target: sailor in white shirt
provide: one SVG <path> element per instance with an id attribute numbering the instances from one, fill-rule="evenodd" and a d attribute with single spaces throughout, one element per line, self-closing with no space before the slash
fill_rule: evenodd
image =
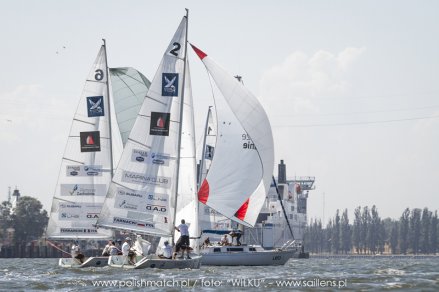
<path id="1" fill-rule="evenodd" d="M 182 255 L 178 258 L 183 258 L 184 256 L 184 251 L 186 250 L 188 260 L 192 258 L 189 255 L 189 249 L 190 245 L 189 238 L 189 234 L 188 225 L 185 224 L 185 220 L 183 219 L 182 218 L 181 223 L 178 227 L 175 227 L 176 230 L 180 232 L 181 235 L 179 239 L 176 244 L 176 252 L 179 252 L 180 249 L 182 249 Z"/>
<path id="2" fill-rule="evenodd" d="M 128 258 L 129 256 L 129 264 L 134 264 L 133 259 L 133 258 L 135 255 L 135 253 L 130 250 L 131 248 L 131 238 L 127 237 L 124 242 L 122 246 L 122 254 L 123 256 Z"/>
<path id="3" fill-rule="evenodd" d="M 79 261 L 82 265 L 84 259 L 84 255 L 80 253 L 79 241 L 74 241 L 71 248 L 71 254 L 72 258 L 79 260 Z"/>

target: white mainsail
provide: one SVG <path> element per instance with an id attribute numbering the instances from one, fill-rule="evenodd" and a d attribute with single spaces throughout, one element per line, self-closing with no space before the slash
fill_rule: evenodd
<path id="1" fill-rule="evenodd" d="M 114 109 L 122 139 L 123 145 L 125 145 L 136 118 L 139 112 L 151 83 L 142 73 L 135 69 L 130 67 L 122 67 L 120 68 L 110 68 L 110 74 L 112 94 L 114 102 Z"/>
<path id="2" fill-rule="evenodd" d="M 202 153 L 201 156 L 198 183 L 198 187 L 200 187 L 208 172 L 215 155 L 215 149 L 217 137 L 217 127 L 215 111 L 212 110 L 212 105 L 208 109 L 208 110 L 204 132 Z M 217 230 L 230 229 L 231 227 L 230 220 L 226 217 L 213 209 L 203 204 L 199 204 L 199 221 L 201 229 L 204 233 L 207 230 Z M 220 103 L 222 101 L 216 101 L 216 103 Z M 223 138 L 221 135 L 219 139 Z"/>
<path id="3" fill-rule="evenodd" d="M 233 135 L 229 138 L 217 139 L 215 157 L 220 155 L 221 159 L 214 159 L 207 176 L 202 183 L 198 193 L 199 201 L 237 222 L 247 226 L 254 226 L 259 212 L 264 203 L 266 195 L 270 186 L 272 173 L 274 165 L 274 149 L 272 133 L 268 118 L 264 110 L 254 95 L 232 76 L 223 69 L 201 50 L 192 45 L 197 54 L 203 62 L 216 84 L 231 111 L 221 110 L 230 124 L 225 121 L 218 123 L 218 136 Z M 235 126 L 236 121 L 241 127 Z M 240 140 L 235 138 L 240 135 Z"/>
<path id="4" fill-rule="evenodd" d="M 115 115 L 108 94 L 108 85 L 105 43 L 101 48 L 88 76 L 72 123 L 67 143 L 62 160 L 60 171 L 54 195 L 47 231 L 47 237 L 52 238 L 67 239 L 71 238 L 82 239 L 104 239 L 112 237 L 112 231 L 101 229 L 97 229 L 94 225 L 101 209 L 111 180 L 112 172 L 112 167 L 119 158 L 123 147 L 117 125 L 110 122 L 110 117 Z"/>
<path id="5" fill-rule="evenodd" d="M 187 17 L 184 17 L 179 26 L 166 51 L 155 75 L 130 134 L 108 192 L 100 215 L 97 224 L 102 227 L 129 231 L 137 233 L 168 237 L 172 237 L 174 230 L 175 212 L 177 189 L 179 198 L 192 197 L 193 202 L 196 197 L 195 166 L 192 99 L 189 92 L 190 82 L 186 81 L 184 71 L 190 72 L 186 65 L 186 41 Z M 193 221 L 186 216 L 187 224 L 197 226 L 197 220 Z M 177 210 L 187 209 L 188 204 L 177 205 Z M 188 173 L 179 177 L 178 168 L 182 172 Z M 181 110 L 183 97 L 185 98 L 183 109 Z M 181 154 L 178 148 L 181 139 Z M 180 139 L 180 129 L 182 133 Z"/>

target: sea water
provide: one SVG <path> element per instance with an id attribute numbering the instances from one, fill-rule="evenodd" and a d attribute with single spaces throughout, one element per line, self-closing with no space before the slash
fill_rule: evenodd
<path id="1" fill-rule="evenodd" d="M 234 267 L 205 266 L 198 270 L 162 270 L 158 269 L 126 270 L 109 267 L 76 269 L 59 268 L 57 259 L 0 259 L 0 291 L 49 291 L 190 291 L 288 291 L 336 291 L 340 290 L 351 291 L 439 291 L 439 257 L 416 258 L 412 257 L 396 258 L 373 257 L 359 258 L 314 258 L 308 259 L 291 259 L 283 266 L 249 267 L 244 266 Z"/>

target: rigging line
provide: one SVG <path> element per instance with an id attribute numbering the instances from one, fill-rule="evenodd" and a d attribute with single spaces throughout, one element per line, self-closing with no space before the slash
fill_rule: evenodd
<path id="1" fill-rule="evenodd" d="M 409 97 L 414 95 L 415 94 L 405 93 L 395 93 L 391 94 L 374 95 L 358 96 L 353 95 L 345 96 L 322 96 L 308 97 L 304 95 L 296 96 L 298 98 L 306 98 L 312 100 L 335 101 L 342 101 L 346 100 L 351 101 L 358 101 L 376 99 L 394 98 L 405 97 Z M 428 93 L 416 93 L 417 96 L 429 96 L 436 95 L 439 93 L 435 92 L 430 92 Z"/>
<path id="2" fill-rule="evenodd" d="M 75 118 L 72 120 L 80 122 L 94 126 L 95 126 L 95 123 L 89 122 L 76 118 Z"/>
<path id="3" fill-rule="evenodd" d="M 435 116 L 422 117 L 414 118 L 399 119 L 387 120 L 380 121 L 358 122 L 341 123 L 325 124 L 311 124 L 305 125 L 307 124 L 301 125 L 273 125 L 273 127 L 280 128 L 289 128 L 310 127 L 321 127 L 342 126 L 347 126 L 373 124 L 391 123 L 396 122 L 410 121 L 415 120 L 419 120 L 430 119 L 439 118 L 439 114 Z"/>
<path id="4" fill-rule="evenodd" d="M 148 148 L 146 149 L 151 149 L 152 147 L 145 144 L 139 141 L 134 140 L 134 139 L 128 137 L 127 141 L 131 141 L 133 143 L 138 144 L 142 146 Z"/>
<path id="5" fill-rule="evenodd" d="M 320 116 L 327 116 L 344 115 L 365 114 L 381 113 L 396 112 L 411 111 L 429 109 L 439 108 L 439 105 L 433 105 L 435 106 L 415 107 L 417 108 L 405 109 L 399 109 L 387 110 L 367 111 L 350 112 L 340 113 L 333 113 L 321 114 L 317 113 L 313 114 L 299 114 L 281 115 L 277 115 L 274 117 L 281 117 L 279 118 L 290 117 L 301 117 Z"/>
<path id="6" fill-rule="evenodd" d="M 121 74 L 119 68 L 109 68 L 111 73 L 111 71 L 115 73 L 115 75 L 120 78 L 122 82 L 126 84 L 126 82 L 122 80 L 123 79 L 119 76 L 126 76 L 127 78 L 131 78 L 133 80 L 137 81 L 139 83 L 144 84 L 142 80 L 139 80 L 133 76 L 122 73 Z M 137 70 L 133 68 L 133 70 L 137 71 L 138 72 Z"/>

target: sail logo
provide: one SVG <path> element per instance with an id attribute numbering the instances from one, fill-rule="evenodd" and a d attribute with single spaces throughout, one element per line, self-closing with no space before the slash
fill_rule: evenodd
<path id="1" fill-rule="evenodd" d="M 150 135 L 163 136 L 169 136 L 170 117 L 170 113 L 152 112 L 151 111 L 150 131 Z"/>
<path id="2" fill-rule="evenodd" d="M 127 171 L 123 171 L 122 176 L 122 181 L 131 183 L 140 184 L 155 185 L 159 187 L 168 188 L 171 186 L 171 179 L 167 177 L 155 176 L 150 176 L 140 173 L 131 172 Z"/>
<path id="3" fill-rule="evenodd" d="M 158 205 L 147 204 L 146 206 L 146 210 L 152 213 L 157 213 L 159 214 L 166 215 L 168 214 L 168 210 L 167 210 L 166 206 Z"/>
<path id="4" fill-rule="evenodd" d="M 81 152 L 97 152 L 101 151 L 100 144 L 100 131 L 93 131 L 89 132 L 80 132 L 80 142 Z"/>
<path id="5" fill-rule="evenodd" d="M 162 73 L 162 96 L 178 96 L 179 75 L 178 73 Z"/>
<path id="6" fill-rule="evenodd" d="M 98 219 L 99 217 L 99 215 L 98 217 L 99 213 L 87 213 L 86 216 L 87 219 Z"/>
<path id="7" fill-rule="evenodd" d="M 79 219 L 79 214 L 74 214 L 63 212 L 64 213 L 60 213 L 60 219 L 62 220 L 75 219 Z"/>
<path id="8" fill-rule="evenodd" d="M 91 97 L 87 97 L 87 109 L 88 117 L 95 117 L 104 116 L 104 107 L 103 96 L 89 96 Z"/>
<path id="9" fill-rule="evenodd" d="M 117 193 L 118 196 L 127 196 L 134 197 L 143 198 L 143 195 L 141 193 L 131 192 L 133 191 L 129 192 L 124 190 L 120 188 L 118 188 Z"/>
<path id="10" fill-rule="evenodd" d="M 169 166 L 170 155 L 169 154 L 161 153 L 150 152 L 142 150 L 137 149 L 133 149 L 131 155 L 131 161 L 136 162 L 138 162 L 148 164 L 153 164 L 163 166 Z"/>
<path id="11" fill-rule="evenodd" d="M 113 223 L 119 224 L 130 225 L 135 225 L 140 227 L 149 228 L 155 228 L 155 225 L 151 223 L 148 223 L 140 221 L 128 219 L 117 217 L 113 217 Z"/>
<path id="12" fill-rule="evenodd" d="M 133 149 L 132 151 L 131 160 L 135 162 L 145 162 L 147 160 L 148 156 L 148 151 L 141 150 L 137 149 Z"/>
<path id="13" fill-rule="evenodd" d="M 81 208 L 81 205 L 68 204 L 60 203 L 59 206 L 61 208 Z"/>
<path id="14" fill-rule="evenodd" d="M 136 162 L 138 162 L 148 164 L 153 164 L 163 166 L 169 166 L 170 155 L 165 153 L 160 153 L 150 152 L 142 150 L 137 149 L 133 149 L 131 155 L 131 161 Z"/>
<path id="15" fill-rule="evenodd" d="M 138 204 L 136 203 L 131 203 L 128 201 L 124 199 L 116 199 L 114 207 L 117 208 L 122 209 L 137 210 L 138 208 Z"/>
<path id="16" fill-rule="evenodd" d="M 167 202 L 168 200 L 168 195 L 166 194 L 148 194 L 147 197 L 148 200 L 152 202 Z"/>
<path id="17" fill-rule="evenodd" d="M 67 176 L 102 176 L 102 174 L 103 170 L 101 165 L 88 165 L 82 166 L 74 165 L 70 165 L 66 167 Z M 92 185 L 87 185 L 90 186 L 94 186 Z"/>
<path id="18" fill-rule="evenodd" d="M 91 229 L 73 228 L 61 228 L 60 231 L 62 233 L 97 233 L 97 229 Z"/>
<path id="19" fill-rule="evenodd" d="M 152 164 L 167 166 L 169 166 L 170 155 L 169 154 L 161 153 L 153 153 L 155 152 L 151 153 L 151 158 Z"/>
<path id="20" fill-rule="evenodd" d="M 71 195 L 75 195 L 73 194 L 77 193 L 78 189 L 78 185 L 76 184 L 75 184 L 71 192 L 70 190 L 69 193 Z"/>

